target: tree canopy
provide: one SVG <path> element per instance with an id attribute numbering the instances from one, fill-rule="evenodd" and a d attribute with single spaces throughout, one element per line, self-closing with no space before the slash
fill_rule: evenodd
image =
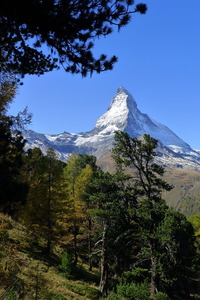
<path id="1" fill-rule="evenodd" d="M 7 74 L 1 74 L 0 83 L 0 211 L 12 213 L 17 210 L 16 204 L 20 205 L 25 199 L 27 188 L 26 184 L 20 182 L 18 176 L 23 163 L 22 158 L 24 151 L 25 141 L 22 135 L 20 130 L 23 129 L 26 124 L 30 123 L 31 115 L 27 114 L 27 108 L 21 112 L 19 112 L 17 116 L 9 116 L 8 111 L 9 107 L 13 100 L 16 93 L 16 84 L 15 80 L 11 75 Z"/>
<path id="2" fill-rule="evenodd" d="M 2 211 L 10 214 L 20 223 L 11 225 L 11 217 L 5 217 L 1 212 L 0 237 L 0 273 L 4 294 L 13 299 L 23 299 L 27 297 L 31 299 L 54 299 L 54 295 L 67 299 L 68 295 L 58 294 L 58 289 L 54 287 L 53 280 L 50 286 L 45 281 L 47 277 L 52 278 L 52 269 L 58 270 L 54 281 L 63 283 L 64 294 L 75 278 L 82 281 L 78 289 L 78 299 L 83 295 L 89 299 L 96 299 L 107 296 L 109 300 L 133 299 L 137 300 L 160 299 L 164 300 L 175 299 L 197 299 L 193 296 L 198 293 L 199 271 L 199 256 L 196 250 L 196 242 L 192 225 L 183 215 L 168 207 L 162 197 L 162 192 L 171 188 L 162 178 L 164 171 L 163 167 L 156 164 L 154 160 L 157 141 L 148 135 L 138 138 L 131 138 L 127 133 L 117 132 L 115 136 L 115 142 L 113 150 L 113 157 L 118 167 L 116 174 L 111 174 L 102 170 L 95 165 L 95 160 L 94 156 L 73 154 L 68 160 L 66 164 L 58 160 L 53 149 L 49 148 L 47 155 L 43 155 L 39 148 L 31 149 L 24 153 L 19 149 L 19 160 L 14 151 L 13 163 L 9 165 L 10 161 L 9 150 L 4 157 L 0 152 L 0 169 L 5 170 L 9 166 L 10 173 L 0 172 L 1 203 Z M 190 218 L 196 230 L 197 239 L 199 225 L 198 215 Z M 91 287 L 88 295 L 86 281 L 91 282 L 95 287 L 99 280 L 99 289 Z M 18 228 L 19 240 L 14 240 Z M 30 257 L 30 269 L 28 269 L 27 257 Z M 4 176 L 8 183 L 5 189 Z M 123 172 L 129 172 L 131 167 L 131 176 Z M 18 173 L 13 167 L 19 166 Z M 44 265 L 48 264 L 49 274 Z M 31 262 L 36 259 L 34 268 Z M 39 273 L 43 268 L 45 274 Z M 12 144 L 12 140 L 5 145 Z M 24 196 L 20 191 L 24 189 Z M 19 203 L 15 195 L 19 196 Z"/>
<path id="3" fill-rule="evenodd" d="M 178 299 L 181 295 L 181 299 L 190 299 L 191 288 L 192 284 L 192 273 L 196 252 L 194 242 L 193 230 L 191 224 L 187 221 L 186 217 L 168 207 L 162 197 L 162 191 L 169 191 L 172 187 L 162 179 L 164 172 L 164 168 L 156 164 L 154 160 L 156 153 L 157 140 L 144 133 L 143 138 L 132 138 L 126 133 L 118 131 L 115 135 L 115 142 L 113 150 L 113 157 L 118 168 L 121 171 L 123 166 L 132 168 L 134 176 L 135 190 L 136 199 L 136 210 L 132 220 L 138 224 L 138 232 L 141 239 L 137 242 L 138 252 L 136 255 L 137 260 L 131 265 L 129 275 L 133 276 L 133 273 L 148 270 L 150 299 L 155 299 L 154 295 L 161 293 L 165 293 L 172 299 Z M 187 244 L 187 248 L 183 246 Z M 163 294 L 161 299 L 164 299 Z"/>
<path id="4" fill-rule="evenodd" d="M 144 3 L 136 4 L 134 0 L 75 0 L 24 0 L 14 1 L 8 0 L 6 1 L 1 1 L 0 8 L 0 69 L 14 72 L 22 75 L 29 74 L 35 74 L 40 75 L 52 70 L 57 69 L 62 65 L 67 72 L 74 73 L 80 73 L 84 76 L 95 71 L 99 73 L 106 70 L 111 70 L 114 64 L 117 60 L 116 55 L 109 58 L 103 53 L 98 59 L 94 57 L 93 52 L 94 40 L 102 36 L 106 36 L 112 33 L 114 25 L 120 28 L 128 24 L 131 18 L 131 14 L 138 12 L 144 14 L 148 8 Z"/>

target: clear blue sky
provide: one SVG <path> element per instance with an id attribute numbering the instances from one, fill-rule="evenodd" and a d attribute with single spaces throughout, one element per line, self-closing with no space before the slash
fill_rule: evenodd
<path id="1" fill-rule="evenodd" d="M 118 33 L 116 28 L 114 34 L 97 41 L 95 49 L 97 54 L 106 53 L 110 56 L 116 54 L 119 60 L 116 64 L 113 71 L 109 71 L 92 77 L 84 78 L 78 75 L 67 74 L 62 70 L 52 72 L 40 77 L 34 76 L 27 76 L 24 80 L 24 85 L 19 88 L 17 97 L 11 108 L 11 113 L 15 114 L 26 106 L 33 115 L 32 124 L 29 128 L 37 132 L 53 134 L 65 131 L 74 132 L 88 131 L 94 128 L 96 119 L 107 110 L 111 100 L 119 86 L 125 87 L 134 97 L 140 110 L 156 120 L 167 126 L 194 149 L 200 149 L 200 17 L 200 0 L 185 1 L 177 0 L 143 0 L 148 6 L 148 12 L 144 15 L 133 15 L 132 22 Z"/>

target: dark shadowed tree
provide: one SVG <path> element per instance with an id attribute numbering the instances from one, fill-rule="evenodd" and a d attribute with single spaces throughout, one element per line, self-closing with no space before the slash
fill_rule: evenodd
<path id="1" fill-rule="evenodd" d="M 92 208 L 91 212 L 92 222 L 94 224 L 95 232 L 92 232 L 92 250 L 91 257 L 95 257 L 99 260 L 100 280 L 99 289 L 103 297 L 107 296 L 108 288 L 108 282 L 119 266 L 119 264 L 115 262 L 119 257 L 119 248 L 123 248 L 118 245 L 122 242 L 122 238 L 119 237 L 124 229 L 122 226 L 125 222 L 125 205 L 123 201 L 125 197 L 121 194 L 121 186 L 117 177 L 107 172 L 105 173 L 99 169 L 94 172 L 89 186 L 87 192 L 88 199 L 87 200 L 89 204 Z M 115 240 L 120 240 L 120 243 L 119 243 Z M 118 262 L 122 262 L 119 259 Z M 128 178 L 125 178 L 124 181 Z"/>
<path id="2" fill-rule="evenodd" d="M 51 254 L 53 242 L 57 239 L 57 219 L 59 215 L 61 207 L 61 202 L 64 196 L 62 188 L 63 178 L 63 169 L 65 165 L 64 163 L 57 159 L 56 154 L 52 148 L 49 148 L 46 156 L 42 154 L 41 150 L 37 148 L 27 150 L 29 151 L 25 158 L 24 175 L 29 185 L 29 192 L 27 196 L 27 202 L 21 214 L 21 218 L 23 222 L 32 234 L 31 236 L 32 242 L 36 243 L 41 240 L 45 240 L 45 251 L 47 255 Z"/>
<path id="3" fill-rule="evenodd" d="M 27 186 L 22 182 L 20 182 L 19 175 L 23 162 L 22 158 L 23 154 L 23 149 L 25 144 L 25 140 L 24 140 L 20 130 L 26 122 L 30 122 L 30 115 L 26 120 L 26 110 L 23 112 L 18 114 L 16 117 L 8 115 L 8 111 L 9 107 L 13 100 L 16 92 L 16 85 L 15 78 L 10 75 L 6 74 L 1 74 L 0 81 L 0 208 L 5 212 L 12 214 L 16 211 L 18 205 L 24 201 L 27 190 Z"/>
<path id="4" fill-rule="evenodd" d="M 1 1 L 0 8 L 0 70 L 4 69 L 13 71 L 22 75 L 29 74 L 35 74 L 40 75 L 57 68 L 62 65 L 67 72 L 76 73 L 80 73 L 84 76 L 95 71 L 99 73 L 106 70 L 111 70 L 117 59 L 115 56 L 109 58 L 103 53 L 98 59 L 93 56 L 93 48 L 95 39 L 109 35 L 115 25 L 119 29 L 129 23 L 132 14 L 137 12 L 144 14 L 147 8 L 144 3 L 136 4 L 134 0 L 83 0 L 24 0 L 14 1 L 9 0 L 5 1 Z"/>
<path id="5" fill-rule="evenodd" d="M 118 166 L 131 167 L 134 174 L 135 189 L 137 202 L 135 220 L 138 225 L 138 231 L 140 238 L 136 261 L 132 263 L 132 271 L 136 268 L 147 269 L 149 274 L 149 286 L 150 298 L 154 300 L 154 295 L 160 292 L 166 293 L 173 299 L 178 299 L 179 295 L 183 299 L 190 299 L 192 270 L 196 253 L 195 251 L 193 231 L 191 225 L 184 216 L 168 208 L 165 202 L 162 198 L 162 191 L 172 189 L 162 178 L 165 169 L 154 162 L 157 141 L 148 135 L 138 138 L 131 138 L 127 133 L 121 132 L 116 132 L 115 139 L 116 142 L 113 151 L 113 155 Z M 183 246 L 187 244 L 187 249 Z"/>

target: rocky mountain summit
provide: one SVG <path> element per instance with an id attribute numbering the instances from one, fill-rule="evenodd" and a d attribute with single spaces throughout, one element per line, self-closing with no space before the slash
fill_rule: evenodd
<path id="1" fill-rule="evenodd" d="M 185 142 L 181 139 L 166 126 L 152 119 L 146 114 L 143 113 L 138 109 L 137 104 L 130 93 L 120 86 L 107 111 L 97 119 L 95 128 L 88 132 L 76 133 L 70 133 L 66 132 L 54 135 L 37 133 L 30 130 L 23 133 L 27 141 L 27 148 L 39 147 L 45 154 L 49 147 L 53 147 L 57 152 L 60 159 L 65 160 L 73 152 L 94 155 L 98 158 L 101 158 L 108 153 L 111 148 L 114 141 L 114 132 L 118 130 L 125 131 L 132 137 L 137 137 L 146 133 L 158 140 L 159 144 L 157 150 L 157 162 L 163 165 L 172 165 L 178 167 L 196 168 L 200 167 L 200 152 L 194 150 Z"/>

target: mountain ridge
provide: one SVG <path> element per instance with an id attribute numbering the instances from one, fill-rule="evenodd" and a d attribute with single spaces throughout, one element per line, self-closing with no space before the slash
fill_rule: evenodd
<path id="1" fill-rule="evenodd" d="M 72 133 L 64 132 L 60 134 L 53 134 L 55 135 L 37 133 L 31 130 L 24 132 L 24 136 L 27 141 L 26 148 L 30 148 L 39 147 L 46 154 L 48 147 L 52 147 L 57 151 L 58 157 L 62 160 L 66 160 L 72 152 L 94 155 L 99 158 L 106 154 L 112 147 L 114 139 L 114 133 L 119 130 L 127 132 L 132 137 L 137 137 L 145 134 L 149 134 L 154 138 L 158 140 L 157 158 L 161 164 L 166 164 L 170 159 L 172 164 L 184 167 L 194 167 L 200 166 L 200 152 L 194 150 L 185 142 L 181 139 L 171 130 L 166 126 L 154 120 L 146 114 L 142 113 L 138 108 L 137 104 L 132 95 L 123 87 L 119 87 L 116 94 L 112 99 L 111 103 L 106 112 L 97 119 L 95 127 L 91 131 L 78 133 Z"/>

